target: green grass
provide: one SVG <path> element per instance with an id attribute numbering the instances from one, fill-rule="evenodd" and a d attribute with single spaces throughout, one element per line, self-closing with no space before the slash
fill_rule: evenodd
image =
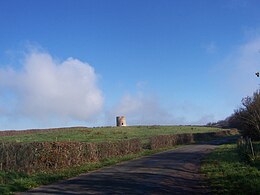
<path id="1" fill-rule="evenodd" d="M 23 173 L 19 173 L 11 171 L 7 172 L 0 171 L 0 195 L 9 195 L 15 192 L 20 192 L 37 187 L 37 186 L 49 184 L 59 180 L 70 178 L 79 175 L 79 174 L 89 172 L 107 166 L 113 165 L 123 161 L 125 161 L 138 158 L 138 157 L 145 156 L 157 153 L 163 151 L 175 148 L 177 147 L 172 147 L 170 148 L 165 148 L 157 150 L 145 150 L 137 154 L 134 154 L 121 157 L 117 157 L 103 160 L 101 162 L 85 164 L 85 165 L 77 167 L 73 167 L 69 169 L 56 172 L 48 173 L 34 174 L 30 175 Z"/>
<path id="2" fill-rule="evenodd" d="M 93 142 L 111 141 L 127 139 L 136 138 L 146 139 L 152 136 L 159 135 L 169 134 L 190 133 L 199 133 L 219 131 L 224 130 L 219 128 L 204 127 L 192 126 L 130 126 L 128 127 L 111 127 L 89 128 L 80 127 L 76 128 L 69 128 L 58 130 L 39 131 L 39 132 L 36 131 L 30 134 L 23 134 L 12 136 L 1 136 L 0 141 L 30 142 L 57 141 L 70 141 Z"/>
<path id="3" fill-rule="evenodd" d="M 260 178 L 259 161 L 253 164 L 249 164 L 245 161 L 243 157 L 239 155 L 236 144 L 230 144 L 226 145 L 221 146 L 207 157 L 204 161 L 201 168 L 202 173 L 206 174 L 209 180 L 210 184 L 212 188 L 212 193 L 215 194 L 260 194 Z"/>
<path id="4" fill-rule="evenodd" d="M 67 128 L 42 131 L 34 131 L 28 134 L 23 134 L 11 136 L 0 136 L 0 141 L 30 142 L 57 141 L 70 141 L 93 142 L 111 141 L 135 138 L 140 138 L 145 143 L 149 137 L 157 135 L 189 133 L 198 133 L 222 131 L 224 129 L 207 127 L 189 126 L 132 126 L 130 127 L 111 127 L 89 128 L 79 127 L 75 128 Z M 6 172 L 0 171 L 0 194 L 11 194 L 17 191 L 24 191 L 44 184 L 48 184 L 58 180 L 69 178 L 83 173 L 98 169 L 102 167 L 112 165 L 122 161 L 133 159 L 142 156 L 149 155 L 166 149 L 161 149 L 156 151 L 146 150 L 137 154 L 107 159 L 101 162 L 88 164 L 77 167 L 73 167 L 69 169 L 57 172 L 36 174 L 30 175 L 23 173 L 11 172 Z"/>

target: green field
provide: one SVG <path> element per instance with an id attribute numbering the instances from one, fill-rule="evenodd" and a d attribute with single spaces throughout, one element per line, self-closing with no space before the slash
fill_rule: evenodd
<path id="1" fill-rule="evenodd" d="M 101 127 L 91 128 L 81 127 L 65 128 L 55 129 L 37 130 L 23 134 L 21 134 L 10 136 L 0 136 L 0 141 L 30 142 L 41 142 L 48 141 L 46 142 L 57 141 L 70 141 L 91 142 L 114 141 L 135 138 L 146 139 L 152 136 L 159 135 L 172 134 L 191 133 L 195 133 L 214 132 L 224 130 L 220 128 L 205 127 L 197 126 L 130 126 L 128 127 Z"/>
<path id="2" fill-rule="evenodd" d="M 14 131 L 11 133 L 7 132 L 0 132 L 0 141 L 28 142 L 63 141 L 97 142 L 110 141 L 122 140 L 134 138 L 140 138 L 144 144 L 151 136 L 172 134 L 193 133 L 198 133 L 224 131 L 223 129 L 210 127 L 188 126 L 132 126 L 130 127 L 102 127 L 94 128 L 78 127 L 66 128 L 38 130 Z M 106 166 L 112 165 L 122 161 L 133 159 L 141 156 L 153 154 L 157 152 L 176 147 L 175 145 L 168 148 L 163 148 L 156 150 L 152 150 L 145 147 L 140 152 L 123 156 L 118 156 L 104 159 L 98 162 L 88 163 L 78 166 L 72 166 L 68 169 L 64 169 L 48 172 L 30 174 L 12 171 L 0 171 L 0 194 L 12 194 L 18 191 L 24 191 L 40 185 L 51 183 L 58 180 L 68 178 Z"/>

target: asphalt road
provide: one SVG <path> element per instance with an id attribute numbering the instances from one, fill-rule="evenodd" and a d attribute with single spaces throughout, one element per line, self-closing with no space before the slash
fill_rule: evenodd
<path id="1" fill-rule="evenodd" d="M 17 194 L 21 195 L 25 194 L 32 195 L 51 195 L 67 195 L 90 194 L 186 194 L 208 194 L 210 193 L 203 175 L 199 173 L 200 163 L 203 157 L 217 147 L 217 146 L 230 140 L 227 139 L 222 139 L 224 140 L 181 147 L 173 150 L 142 158 L 121 163 L 117 165 L 105 168 L 73 178 L 37 188 L 29 191 Z"/>

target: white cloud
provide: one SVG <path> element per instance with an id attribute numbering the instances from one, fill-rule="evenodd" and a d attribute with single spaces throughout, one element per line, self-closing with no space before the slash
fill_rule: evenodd
<path id="1" fill-rule="evenodd" d="M 116 105 L 112 106 L 105 114 L 106 125 L 115 125 L 115 117 L 120 115 L 126 116 L 127 124 L 130 125 L 204 125 L 210 122 L 215 122 L 218 117 L 214 114 L 213 110 L 206 106 L 198 105 L 191 98 L 189 101 L 177 100 L 171 99 L 171 102 L 164 102 L 162 97 L 158 95 L 154 92 L 153 93 L 148 90 L 149 86 L 143 87 L 140 89 L 138 84 L 141 82 L 137 82 L 136 89 L 136 93 L 129 93 L 125 94 L 118 100 Z"/>
<path id="2" fill-rule="evenodd" d="M 76 59 L 70 58 L 62 62 L 55 61 L 50 54 L 42 52 L 35 52 L 35 51 L 28 54 L 25 59 L 21 70 L 16 70 L 12 68 L 0 69 L 0 89 L 2 92 L 0 94 L 12 92 L 16 99 L 16 105 L 12 112 L 13 117 L 21 116 L 41 120 L 51 120 L 55 118 L 67 120 L 81 120 L 86 121 L 91 120 L 102 111 L 103 103 L 103 98 L 101 90 L 97 87 L 97 75 L 93 67 L 88 64 Z M 8 110 L 8 105 L 4 108 Z"/>
<path id="3" fill-rule="evenodd" d="M 139 91 L 139 93 L 134 95 L 127 94 L 122 97 L 118 104 L 113 107 L 107 114 L 107 119 L 109 122 L 114 121 L 115 116 L 119 116 L 122 115 L 126 116 L 127 122 L 130 125 L 163 125 L 184 124 L 184 117 L 174 117 L 171 113 L 171 109 L 164 108 L 159 99 L 156 95 L 146 93 L 146 94 Z"/>
<path id="4" fill-rule="evenodd" d="M 229 55 L 225 61 L 222 66 L 223 70 L 222 71 L 227 73 L 224 75 L 228 78 L 222 78 L 226 83 L 224 84 L 231 88 L 230 92 L 232 92 L 239 96 L 240 99 L 247 95 L 251 95 L 253 91 L 257 89 L 260 82 L 259 78 L 255 77 L 255 72 L 260 71 L 260 36 L 257 36 L 243 44 L 234 49 L 234 51 Z"/>
<path id="5" fill-rule="evenodd" d="M 218 102 L 212 104 L 212 106 L 216 111 L 212 111 L 216 117 L 217 121 L 221 119 L 220 116 L 222 115 L 223 119 L 229 115 L 231 115 L 235 109 L 239 108 L 241 104 L 241 100 L 243 97 L 252 95 L 255 90 L 259 88 L 260 80 L 255 74 L 255 72 L 260 71 L 260 34 L 256 35 L 256 30 L 255 33 L 250 36 L 247 34 L 245 40 L 242 44 L 233 46 L 231 51 L 226 55 L 222 61 L 215 65 L 214 70 L 212 68 L 211 74 L 211 78 L 213 82 L 214 80 L 212 87 L 215 88 L 217 100 Z M 224 108 L 221 110 L 219 110 L 219 106 Z M 212 107 L 208 105 L 210 109 Z"/>

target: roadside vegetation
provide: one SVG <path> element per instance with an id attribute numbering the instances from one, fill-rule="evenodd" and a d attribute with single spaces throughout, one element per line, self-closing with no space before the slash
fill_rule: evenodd
<path id="1" fill-rule="evenodd" d="M 21 173 L 13 171 L 9 171 L 5 172 L 0 170 L 0 194 L 5 195 L 10 195 L 16 192 L 26 191 L 26 190 L 37 187 L 37 186 L 49 184 L 59 180 L 61 180 L 73 177 L 83 173 L 89 172 L 100 168 L 117 164 L 117 163 L 138 158 L 144 156 L 151 155 L 159 152 L 164 151 L 178 147 L 179 146 L 173 146 L 171 147 L 163 148 L 155 150 L 145 150 L 141 152 L 134 154 L 126 155 L 122 157 L 117 157 L 105 159 L 99 162 L 95 162 L 76 167 L 72 167 L 69 169 L 61 170 L 49 173 L 37 173 L 33 174 Z"/>
<path id="2" fill-rule="evenodd" d="M 241 131 L 241 135 L 246 138 L 246 137 L 249 138 L 254 141 L 260 141 L 260 89 L 256 91 L 255 91 L 252 96 L 249 96 L 245 97 L 241 100 L 241 104 L 240 108 L 236 109 L 233 114 L 225 119 L 226 120 L 219 121 L 216 123 L 209 123 L 208 126 L 216 126 L 224 128 L 235 128 L 240 130 Z"/>
<path id="3" fill-rule="evenodd" d="M 31 130 L 23 132 L 19 131 L 7 132 L 3 132 L 1 136 L 2 141 L 0 146 L 0 194 L 11 194 L 18 191 L 24 191 L 45 184 L 79 175 L 80 173 L 84 173 L 123 161 L 128 160 L 155 153 L 184 144 L 188 144 L 207 139 L 216 139 L 225 136 L 238 134 L 236 130 L 225 130 L 218 128 L 183 126 L 150 126 L 138 127 L 127 127 L 115 128 L 111 127 L 97 128 L 82 128 L 84 127 L 41 130 Z M 3 134 L 8 133 L 8 135 Z"/>
<path id="4" fill-rule="evenodd" d="M 252 96 L 248 96 L 242 99 L 240 108 L 236 109 L 232 115 L 223 120 L 216 123 L 212 123 L 207 125 L 229 128 L 235 128 L 239 129 L 242 136 L 238 141 L 237 144 L 224 145 L 220 147 L 208 156 L 206 160 L 203 163 L 201 170 L 208 177 L 212 190 L 212 194 L 260 194 L 260 122 L 260 90 L 257 90 Z"/>
<path id="5" fill-rule="evenodd" d="M 250 151 L 246 152 L 239 145 L 233 144 L 222 145 L 208 156 L 202 163 L 201 171 L 207 176 L 213 194 L 260 194 L 260 142 L 255 142 L 253 148 L 254 146 L 255 157 L 257 157 L 253 159 L 249 158 L 251 156 Z"/>

